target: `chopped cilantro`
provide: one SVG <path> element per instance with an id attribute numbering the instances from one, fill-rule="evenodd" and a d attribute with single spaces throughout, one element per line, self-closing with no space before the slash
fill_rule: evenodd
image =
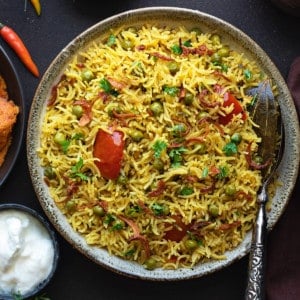
<path id="1" fill-rule="evenodd" d="M 67 140 L 67 139 L 63 141 L 62 141 L 60 145 L 61 145 L 61 148 L 64 154 L 66 154 L 68 150 L 69 146 L 71 142 L 71 140 Z"/>
<path id="2" fill-rule="evenodd" d="M 184 42 L 183 45 L 187 47 L 191 47 L 192 46 L 191 41 L 192 40 L 188 40 Z"/>
<path id="3" fill-rule="evenodd" d="M 124 222 L 118 219 L 114 221 L 112 225 L 112 230 L 118 231 L 123 229 L 124 227 Z"/>
<path id="4" fill-rule="evenodd" d="M 187 186 L 183 187 L 179 192 L 179 195 L 183 196 L 187 196 L 192 194 L 194 193 L 194 189 L 190 187 L 185 187 Z"/>
<path id="5" fill-rule="evenodd" d="M 164 85 L 163 87 L 163 91 L 167 94 L 173 97 L 175 97 L 179 92 L 179 88 L 177 87 L 172 87 Z"/>
<path id="6" fill-rule="evenodd" d="M 182 146 L 180 147 L 171 149 L 171 150 L 168 155 L 169 155 L 171 162 L 171 166 L 174 167 L 178 167 L 182 165 L 183 158 L 182 155 L 187 149 Z"/>
<path id="7" fill-rule="evenodd" d="M 154 203 L 151 206 L 151 208 L 154 214 L 157 216 L 167 215 L 169 213 L 169 209 L 166 205 L 162 204 Z"/>
<path id="8" fill-rule="evenodd" d="M 82 140 L 84 136 L 83 135 L 82 133 L 75 133 L 70 139 L 66 139 L 60 142 L 60 145 L 62 150 L 64 154 L 66 154 L 70 145 L 72 140 Z"/>
<path id="9" fill-rule="evenodd" d="M 245 69 L 244 72 L 244 76 L 247 81 L 251 80 L 252 78 L 252 73 L 249 69 Z"/>
<path id="10" fill-rule="evenodd" d="M 257 94 L 254 94 L 251 99 L 251 102 L 246 106 L 250 109 L 253 107 L 257 100 L 258 96 Z"/>
<path id="11" fill-rule="evenodd" d="M 70 177 L 72 178 L 76 178 L 77 177 L 81 179 L 82 180 L 86 181 L 88 180 L 88 176 L 81 172 L 80 173 L 82 166 L 83 168 L 83 160 L 84 159 L 80 158 L 79 159 L 75 165 L 71 167 Z"/>
<path id="12" fill-rule="evenodd" d="M 131 73 L 136 76 L 140 76 L 139 77 L 143 76 L 145 72 L 144 69 L 143 64 L 139 61 L 135 61 L 132 65 L 132 69 Z"/>
<path id="13" fill-rule="evenodd" d="M 127 206 L 125 210 L 125 214 L 130 217 L 137 217 L 139 213 L 143 212 L 142 211 L 141 207 L 137 205 L 129 205 L 131 206 Z"/>
<path id="14" fill-rule="evenodd" d="M 171 48 L 171 50 L 174 54 L 179 55 L 183 54 L 182 53 L 182 47 L 181 49 L 180 45 L 173 45 Z"/>
<path id="15" fill-rule="evenodd" d="M 114 222 L 116 218 L 112 214 L 108 213 L 109 214 L 106 214 L 103 220 L 103 223 L 107 225 L 113 224 L 111 223 Z"/>
<path id="16" fill-rule="evenodd" d="M 76 133 L 72 136 L 72 140 L 82 140 L 84 136 L 82 133 Z"/>
<path id="17" fill-rule="evenodd" d="M 130 249 L 124 253 L 124 256 L 128 258 L 133 256 L 136 251 L 137 250 L 133 248 L 131 249 Z"/>
<path id="18" fill-rule="evenodd" d="M 167 147 L 167 143 L 161 140 L 157 140 L 154 144 L 152 148 L 154 151 L 154 157 L 156 158 L 160 158 L 160 157 L 162 153 Z"/>
<path id="19" fill-rule="evenodd" d="M 118 96 L 119 92 L 112 88 L 112 87 L 109 81 L 105 78 L 104 78 L 100 80 L 100 86 L 104 91 L 105 92 L 114 96 Z"/>
<path id="20" fill-rule="evenodd" d="M 214 61 L 213 64 L 215 66 L 217 66 L 221 68 L 221 72 L 222 70 L 225 74 L 228 70 L 228 65 L 222 63 L 218 61 Z"/>
<path id="21" fill-rule="evenodd" d="M 228 166 L 224 165 L 226 166 L 222 166 L 218 168 L 220 172 L 218 173 L 216 177 L 219 179 L 223 179 L 227 177 L 229 172 L 229 170 Z"/>

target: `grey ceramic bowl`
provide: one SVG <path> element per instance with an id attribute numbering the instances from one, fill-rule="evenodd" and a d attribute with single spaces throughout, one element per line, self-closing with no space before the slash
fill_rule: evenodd
<path id="1" fill-rule="evenodd" d="M 9 96 L 19 108 L 19 113 L 16 124 L 14 126 L 12 134 L 12 142 L 9 148 L 4 161 L 0 169 L 0 187 L 4 183 L 12 169 L 15 163 L 19 153 L 23 140 L 24 131 L 25 125 L 25 104 L 21 82 L 17 73 L 9 57 L 3 48 L 0 45 L 0 74 L 4 79 L 6 83 Z"/>
<path id="2" fill-rule="evenodd" d="M 49 223 L 39 214 L 34 210 L 26 206 L 20 204 L 14 203 L 9 203 L 5 204 L 0 204 L 0 213 L 3 212 L 9 213 L 15 211 L 22 214 L 29 215 L 29 218 L 33 218 L 41 227 L 48 234 L 53 246 L 53 255 L 52 264 L 50 272 L 47 277 L 43 279 L 35 285 L 32 289 L 21 295 L 22 299 L 26 299 L 35 295 L 39 293 L 51 280 L 57 268 L 59 257 L 59 246 L 57 241 L 56 234 L 51 228 Z M 3 294 L 2 295 L 0 291 L 0 300 L 11 300 L 16 299 L 16 295 L 7 294 Z"/>
<path id="3" fill-rule="evenodd" d="M 226 41 L 243 52 L 249 57 L 257 61 L 266 73 L 276 82 L 279 92 L 278 98 L 282 112 L 282 117 L 286 131 L 285 142 L 285 152 L 279 170 L 279 179 L 284 183 L 277 190 L 273 201 L 273 205 L 268 217 L 268 228 L 272 228 L 278 220 L 287 204 L 298 174 L 300 141 L 299 128 L 295 107 L 288 89 L 280 73 L 264 51 L 250 38 L 238 29 L 226 22 L 208 14 L 193 10 L 173 7 L 152 7 L 128 11 L 111 17 L 102 21 L 88 29 L 69 43 L 53 61 L 44 75 L 38 87 L 31 107 L 27 137 L 27 144 L 28 162 L 32 180 L 36 193 L 43 208 L 51 221 L 64 238 L 73 246 L 93 261 L 102 266 L 123 275 L 150 280 L 180 280 L 199 277 L 208 274 L 225 267 L 249 253 L 251 238 L 251 232 L 247 235 L 243 242 L 235 249 L 226 253 L 228 259 L 219 261 L 213 261 L 198 265 L 191 269 L 168 270 L 158 269 L 151 271 L 146 270 L 141 266 L 114 256 L 110 256 L 106 250 L 88 246 L 83 238 L 72 229 L 49 195 L 48 189 L 43 179 L 43 172 L 36 151 L 39 145 L 40 126 L 47 100 L 52 88 L 58 81 L 70 58 L 74 55 L 83 47 L 87 46 L 90 42 L 99 38 L 112 27 L 127 26 L 137 26 L 147 23 L 154 24 L 183 25 L 190 27 L 198 26 L 203 30 L 219 32 Z"/>

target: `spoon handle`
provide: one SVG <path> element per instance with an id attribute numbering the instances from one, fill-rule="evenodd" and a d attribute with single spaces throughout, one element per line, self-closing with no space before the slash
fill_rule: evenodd
<path id="1" fill-rule="evenodd" d="M 248 281 L 247 287 L 246 289 L 245 300 L 261 300 L 265 299 L 264 283 L 265 271 L 266 242 L 267 224 L 266 212 L 265 208 L 267 193 L 266 195 L 265 190 L 263 187 L 262 193 L 258 196 L 263 198 L 260 202 L 255 225 L 254 227 L 251 247 L 249 260 Z"/>

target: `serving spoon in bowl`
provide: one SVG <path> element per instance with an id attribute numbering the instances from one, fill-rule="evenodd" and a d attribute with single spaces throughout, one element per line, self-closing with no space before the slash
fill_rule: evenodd
<path id="1" fill-rule="evenodd" d="M 271 86 L 270 81 L 266 80 L 257 87 L 249 91 L 249 94 L 253 96 L 256 100 L 250 114 L 254 123 L 258 125 L 256 132 L 262 139 L 261 145 L 259 146 L 258 153 L 265 163 L 261 165 L 262 183 L 257 195 L 258 209 L 256 218 L 252 234 L 252 240 L 249 259 L 248 279 L 245 297 L 246 300 L 263 300 L 265 296 L 264 278 L 265 274 L 266 245 L 267 225 L 266 204 L 269 200 L 268 193 L 268 187 L 282 158 L 284 142 L 284 128 L 281 119 L 279 106 L 274 97 Z M 251 161 L 255 167 L 260 168 L 260 166 Z"/>

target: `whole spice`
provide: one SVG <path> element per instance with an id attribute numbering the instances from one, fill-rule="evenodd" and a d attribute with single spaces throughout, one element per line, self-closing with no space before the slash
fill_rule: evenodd
<path id="1" fill-rule="evenodd" d="M 30 54 L 28 50 L 23 42 L 17 33 L 11 28 L 1 23 L 0 24 L 0 35 L 8 44 L 15 52 L 27 68 L 34 76 L 39 77 L 39 71 L 36 65 L 32 59 Z"/>
<path id="2" fill-rule="evenodd" d="M 37 15 L 40 16 L 41 12 L 41 5 L 39 0 L 30 0 L 30 1 L 33 6 L 35 10 Z"/>

